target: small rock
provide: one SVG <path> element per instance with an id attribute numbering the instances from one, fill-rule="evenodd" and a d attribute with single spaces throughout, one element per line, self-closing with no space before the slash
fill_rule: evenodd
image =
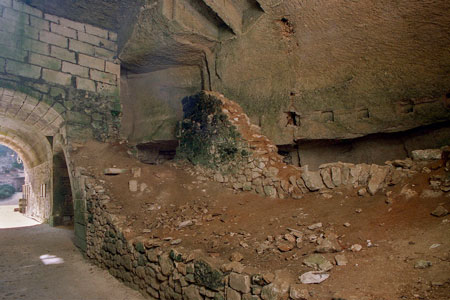
<path id="1" fill-rule="evenodd" d="M 431 211 L 431 215 L 438 217 L 443 217 L 447 215 L 448 214 L 448 210 L 444 208 L 444 207 L 440 205 L 441 206 L 438 206 L 432 213 Z"/>
<path id="2" fill-rule="evenodd" d="M 334 197 L 330 194 L 328 193 L 324 193 L 323 192 L 322 197 L 326 199 L 330 199 Z"/>
<path id="3" fill-rule="evenodd" d="M 134 178 L 139 178 L 141 175 L 141 168 L 139 167 L 133 167 L 131 171 L 132 171 L 132 174 Z"/>
<path id="4" fill-rule="evenodd" d="M 129 183 L 129 190 L 132 192 L 137 192 L 138 190 L 138 184 L 137 180 L 130 180 Z"/>
<path id="5" fill-rule="evenodd" d="M 426 149 L 424 150 L 415 150 L 411 152 L 412 159 L 415 160 L 437 160 L 441 159 L 441 150 L 439 149 Z"/>
<path id="6" fill-rule="evenodd" d="M 405 185 L 400 192 L 400 195 L 405 197 L 407 199 L 413 198 L 414 197 L 418 195 L 419 194 L 415 191 L 409 188 L 409 185 Z"/>
<path id="7" fill-rule="evenodd" d="M 243 256 L 241 253 L 237 252 L 233 252 L 230 257 L 230 261 L 234 261 L 238 262 L 242 261 L 244 257 Z"/>
<path id="8" fill-rule="evenodd" d="M 429 249 L 433 249 L 441 246 L 441 244 L 435 243 L 437 244 L 432 244 L 429 248 Z"/>
<path id="9" fill-rule="evenodd" d="M 293 235 L 297 238 L 301 238 L 303 237 L 303 233 L 301 231 L 294 229 L 288 228 L 288 229 L 292 235 Z"/>
<path id="10" fill-rule="evenodd" d="M 356 209 L 355 210 L 356 213 L 361 213 L 362 211 L 362 209 L 360 208 Z"/>
<path id="11" fill-rule="evenodd" d="M 324 256 L 317 254 L 312 254 L 302 261 L 307 266 L 311 268 L 313 268 L 317 271 L 327 271 L 332 270 L 333 266 Z"/>
<path id="12" fill-rule="evenodd" d="M 295 244 L 283 241 L 278 241 L 276 247 L 282 252 L 287 252 L 293 249 L 294 245 Z"/>
<path id="13" fill-rule="evenodd" d="M 351 224 L 347 222 L 343 224 L 345 227 L 350 227 L 351 225 Z"/>
<path id="14" fill-rule="evenodd" d="M 320 222 L 318 223 L 316 223 L 308 226 L 307 228 L 311 230 L 314 230 L 322 227 L 322 223 Z"/>
<path id="15" fill-rule="evenodd" d="M 244 265 L 239 262 L 235 261 L 227 264 L 225 264 L 221 266 L 221 270 L 224 272 L 231 272 L 242 273 L 244 269 Z"/>
<path id="16" fill-rule="evenodd" d="M 172 243 L 169 244 L 173 245 L 177 245 L 181 243 L 182 241 L 182 239 L 176 239 L 170 242 Z"/>
<path id="17" fill-rule="evenodd" d="M 428 268 L 432 266 L 432 262 L 423 260 L 420 260 L 415 263 L 414 268 L 419 269 L 423 269 Z"/>
<path id="18" fill-rule="evenodd" d="M 350 250 L 353 252 L 358 252 L 362 250 L 362 246 L 359 244 L 355 244 L 351 246 Z"/>
<path id="19" fill-rule="evenodd" d="M 121 174 L 126 172 L 127 170 L 128 169 L 112 168 L 108 168 L 104 169 L 104 175 L 107 175 L 112 176 Z"/>
<path id="20" fill-rule="evenodd" d="M 296 241 L 296 237 L 292 234 L 288 234 L 290 233 L 284 235 L 284 239 L 290 242 L 291 243 L 295 243 Z"/>
<path id="21" fill-rule="evenodd" d="M 315 271 L 311 271 L 303 274 L 299 277 L 301 282 L 304 284 L 318 284 L 326 280 L 330 276 L 328 273 L 324 273 Z"/>
<path id="22" fill-rule="evenodd" d="M 358 195 L 361 196 L 365 196 L 367 194 L 367 190 L 366 188 L 362 188 L 358 190 Z"/>
<path id="23" fill-rule="evenodd" d="M 343 266 L 347 265 L 348 261 L 344 254 L 340 255 L 336 255 L 335 258 L 336 264 L 339 266 Z"/>
<path id="24" fill-rule="evenodd" d="M 394 160 L 392 163 L 392 164 L 394 167 L 398 167 L 408 169 L 412 167 L 413 165 L 412 159 L 408 158 L 404 160 Z"/>
<path id="25" fill-rule="evenodd" d="M 141 183 L 139 188 L 140 192 L 144 192 L 147 188 L 149 186 L 145 183 Z"/>
<path id="26" fill-rule="evenodd" d="M 439 190 L 438 191 L 430 190 L 426 189 L 428 190 L 423 190 L 421 194 L 420 193 L 420 197 L 425 198 L 438 198 L 443 196 L 443 192 Z"/>
<path id="27" fill-rule="evenodd" d="M 178 225 L 179 230 L 180 229 L 186 227 L 191 226 L 193 225 L 193 221 L 191 220 L 187 220 L 182 222 L 181 221 Z"/>
<path id="28" fill-rule="evenodd" d="M 309 293 L 307 289 L 302 288 L 302 286 L 297 284 L 293 285 L 291 285 L 289 295 L 291 299 L 296 300 L 305 300 L 309 299 Z"/>
<path id="29" fill-rule="evenodd" d="M 242 241 L 240 241 L 239 245 L 244 248 L 248 248 L 249 246 L 246 242 Z"/>
<path id="30" fill-rule="evenodd" d="M 267 272 L 269 273 L 264 273 L 263 276 L 264 281 L 269 284 L 273 282 L 275 278 L 275 275 L 273 273 Z"/>

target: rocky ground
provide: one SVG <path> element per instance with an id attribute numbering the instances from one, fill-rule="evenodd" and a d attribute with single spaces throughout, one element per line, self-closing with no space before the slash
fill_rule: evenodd
<path id="1" fill-rule="evenodd" d="M 127 226 L 125 230 L 127 239 L 140 236 L 152 237 L 156 246 L 184 248 L 185 252 L 194 251 L 202 254 L 225 271 L 263 273 L 263 280 L 270 282 L 277 276 L 283 276 L 292 283 L 297 283 L 305 297 L 312 299 L 440 299 L 449 299 L 450 289 L 450 221 L 447 210 L 450 206 L 450 196 L 445 190 L 447 174 L 438 161 L 415 164 L 407 161 L 403 167 L 411 171 L 398 185 L 385 187 L 372 197 L 359 187 L 343 187 L 307 194 L 300 199 L 271 199 L 251 193 L 233 191 L 216 182 L 210 182 L 189 165 L 167 163 L 160 165 L 144 165 L 132 158 L 124 145 L 106 145 L 92 142 L 76 150 L 77 165 L 85 165 L 87 172 L 102 180 L 103 186 L 111 196 L 115 214 L 127 216 Z M 125 169 L 122 174 L 105 176 L 105 168 Z M 316 284 L 306 284 L 307 280 L 322 281 Z M 321 271 L 317 275 L 310 271 Z"/>

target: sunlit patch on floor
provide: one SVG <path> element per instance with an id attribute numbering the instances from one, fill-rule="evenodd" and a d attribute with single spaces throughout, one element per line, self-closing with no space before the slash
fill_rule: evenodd
<path id="1" fill-rule="evenodd" d="M 42 255 L 41 254 L 40 258 L 43 264 L 46 265 L 62 264 L 64 263 L 64 259 L 58 257 L 54 255 L 46 254 Z"/>

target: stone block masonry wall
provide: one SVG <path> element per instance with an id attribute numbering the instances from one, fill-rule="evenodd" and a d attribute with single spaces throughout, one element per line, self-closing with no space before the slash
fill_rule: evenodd
<path id="1" fill-rule="evenodd" d="M 68 134 L 76 138 L 95 137 L 102 140 L 117 136 L 120 110 L 119 89 L 120 65 L 116 59 L 117 45 L 117 33 L 44 13 L 41 11 L 16 0 L 0 0 L 0 87 L 18 90 L 48 104 L 65 117 L 68 127 Z"/>

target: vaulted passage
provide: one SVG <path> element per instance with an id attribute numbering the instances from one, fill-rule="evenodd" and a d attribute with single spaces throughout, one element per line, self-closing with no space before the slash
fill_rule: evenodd
<path id="1" fill-rule="evenodd" d="M 50 106 L 31 97 L 21 92 L 9 89 L 0 89 L 0 143 L 7 146 L 16 151 L 23 161 L 25 172 L 25 182 L 23 192 L 23 197 L 26 202 L 25 214 L 41 222 L 49 222 L 54 225 L 58 225 L 66 221 L 70 223 L 73 218 L 73 208 L 69 176 L 67 170 L 62 145 L 57 144 L 60 150 L 54 155 L 55 142 L 62 128 L 62 117 Z"/>

